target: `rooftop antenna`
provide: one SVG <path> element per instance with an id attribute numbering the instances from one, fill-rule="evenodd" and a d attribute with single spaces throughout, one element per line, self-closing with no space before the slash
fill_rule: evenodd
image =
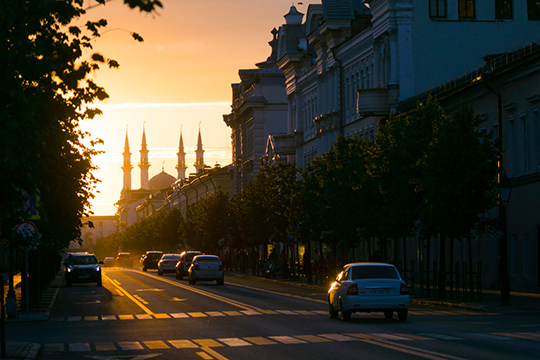
<path id="1" fill-rule="evenodd" d="M 162 163 L 162 172 L 164 172 L 164 168 L 165 160 L 163 160 Z"/>

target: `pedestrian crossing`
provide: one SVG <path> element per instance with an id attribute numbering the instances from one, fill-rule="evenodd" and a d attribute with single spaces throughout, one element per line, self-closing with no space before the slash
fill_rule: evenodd
<path id="1" fill-rule="evenodd" d="M 380 341 L 406 343 L 417 341 L 457 341 L 478 340 L 511 341 L 519 340 L 540 341 L 540 332 L 508 332 L 506 333 L 466 333 L 457 335 L 453 334 L 427 333 L 412 334 L 402 333 L 340 333 L 318 334 L 290 335 L 238 337 L 152 340 L 110 342 L 80 343 L 48 343 L 42 344 L 42 351 L 46 354 L 61 352 L 75 353 L 101 351 L 163 350 L 231 347 L 241 347 L 275 345 L 286 345 L 341 342 L 348 341 Z"/>
<path id="2" fill-rule="evenodd" d="M 328 310 L 254 310 L 250 309 L 248 310 L 216 311 L 196 312 L 160 313 L 146 314 L 148 313 L 134 314 L 104 315 L 78 316 L 55 316 L 51 317 L 51 321 L 64 321 L 68 322 L 87 321 L 114 321 L 137 320 L 170 319 L 182 319 L 197 318 L 220 317 L 249 316 L 275 315 L 302 316 L 312 316 L 316 315 L 328 316 Z M 409 316 L 433 316 L 484 315 L 480 312 L 470 311 L 457 311 L 417 310 L 409 310 Z M 382 313 L 355 313 L 354 317 L 373 317 L 380 318 Z"/>

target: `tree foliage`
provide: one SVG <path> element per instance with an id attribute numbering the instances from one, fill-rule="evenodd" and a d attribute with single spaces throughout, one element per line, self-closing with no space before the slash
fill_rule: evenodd
<path id="1" fill-rule="evenodd" d="M 118 63 L 99 54 L 92 53 L 92 42 L 107 26 L 107 20 L 88 21 L 82 26 L 73 25 L 86 13 L 84 5 L 89 3 L 82 0 L 5 0 L 0 3 L 0 101 L 0 201 L 0 238 L 9 238 L 14 225 L 28 218 L 29 212 L 24 205 L 29 194 L 39 191 L 41 197 L 38 226 L 49 247 L 59 250 L 68 246 L 69 242 L 80 237 L 81 218 L 89 213 L 89 203 L 98 180 L 91 173 L 96 168 L 91 157 L 99 153 L 94 147 L 101 142 L 79 128 L 80 121 L 89 120 L 101 113 L 92 103 L 108 98 L 106 91 L 92 80 L 90 75 L 103 64 L 113 68 L 118 67 Z M 124 0 L 125 5 L 148 13 L 162 6 L 159 0 Z M 96 0 L 93 6 L 104 6 L 106 0 Z M 143 40 L 136 33 L 133 38 Z"/>

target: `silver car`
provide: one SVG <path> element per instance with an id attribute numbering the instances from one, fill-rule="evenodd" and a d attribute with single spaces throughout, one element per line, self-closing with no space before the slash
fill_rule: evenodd
<path id="1" fill-rule="evenodd" d="M 383 312 L 386 319 L 391 319 L 395 310 L 399 321 L 407 321 L 409 302 L 409 294 L 407 284 L 402 279 L 394 265 L 382 263 L 353 263 L 345 265 L 343 269 L 329 289 L 328 296 L 329 314 L 330 318 L 336 318 L 341 311 L 341 318 L 346 321 L 350 320 L 351 314 L 355 312 Z"/>
<path id="2" fill-rule="evenodd" d="M 158 263 L 158 275 L 162 275 L 165 273 L 170 272 L 174 273 L 175 271 L 175 266 L 178 261 L 180 257 L 180 254 L 163 254 Z"/>
<path id="3" fill-rule="evenodd" d="M 195 285 L 197 281 L 203 280 L 204 281 L 216 281 L 217 285 L 224 285 L 224 272 L 222 262 L 218 256 L 210 255 L 199 255 L 194 257 L 191 265 L 188 271 L 189 283 Z"/>

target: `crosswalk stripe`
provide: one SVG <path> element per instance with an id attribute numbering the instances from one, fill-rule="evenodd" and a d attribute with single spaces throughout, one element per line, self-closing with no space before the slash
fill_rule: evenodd
<path id="1" fill-rule="evenodd" d="M 231 316 L 239 316 L 243 314 L 238 311 L 224 311 L 225 314 Z"/>
<path id="2" fill-rule="evenodd" d="M 94 343 L 94 348 L 95 346 L 96 351 L 108 351 L 117 350 L 117 349 L 114 343 L 110 342 L 97 342 L 99 343 Z"/>
<path id="3" fill-rule="evenodd" d="M 319 336 L 330 339 L 330 340 L 339 341 L 351 341 L 358 340 L 355 338 L 347 335 L 339 334 L 321 334 L 317 335 Z"/>
<path id="4" fill-rule="evenodd" d="M 156 319 L 167 319 L 171 317 L 168 314 L 164 313 L 156 313 L 158 314 L 153 314 Z"/>
<path id="5" fill-rule="evenodd" d="M 296 335 L 295 337 L 308 342 L 314 343 L 327 342 L 331 342 L 332 340 L 318 336 L 314 335 Z"/>
<path id="6" fill-rule="evenodd" d="M 135 315 L 137 319 L 142 320 L 153 319 L 153 317 L 149 314 L 137 314 Z"/>
<path id="7" fill-rule="evenodd" d="M 127 341 L 123 342 L 118 342 L 118 344 L 122 350 L 144 350 L 144 348 L 139 342 L 135 341 Z"/>
<path id="8" fill-rule="evenodd" d="M 101 318 L 101 320 L 106 321 L 115 320 L 117 319 L 115 315 L 102 315 Z"/>
<path id="9" fill-rule="evenodd" d="M 118 315 L 119 320 L 133 320 L 134 318 L 135 317 L 131 314 L 124 314 L 122 315 Z"/>
<path id="10" fill-rule="evenodd" d="M 215 340 L 211 339 L 193 339 L 192 341 L 198 344 L 202 347 L 220 347 L 225 346 Z"/>
<path id="11" fill-rule="evenodd" d="M 403 340 L 410 341 L 413 339 L 393 334 L 377 333 L 372 335 L 388 340 Z"/>
<path id="12" fill-rule="evenodd" d="M 305 341 L 294 337 L 288 336 L 270 336 L 269 338 L 281 343 L 286 344 L 297 344 L 308 343 Z"/>
<path id="13" fill-rule="evenodd" d="M 156 341 L 144 341 L 144 344 L 150 349 L 169 349 L 169 346 L 163 341 L 158 340 Z"/>
<path id="14" fill-rule="evenodd" d="M 350 333 L 346 334 L 343 334 L 352 337 L 353 337 L 364 340 L 373 340 L 377 339 L 377 338 L 371 335 L 362 333 Z"/>
<path id="15" fill-rule="evenodd" d="M 82 317 L 80 316 L 68 316 L 66 319 L 66 321 L 81 321 L 82 319 Z"/>
<path id="16" fill-rule="evenodd" d="M 297 310 L 294 312 L 296 312 L 302 315 L 314 315 L 315 313 L 311 311 L 305 310 Z"/>
<path id="17" fill-rule="evenodd" d="M 299 315 L 298 313 L 290 310 L 275 310 L 279 313 L 287 315 Z"/>
<path id="18" fill-rule="evenodd" d="M 423 336 L 412 334 L 407 334 L 400 333 L 394 335 L 406 338 L 409 338 L 415 340 L 436 340 L 433 338 L 431 338 Z"/>
<path id="19" fill-rule="evenodd" d="M 272 310 L 262 310 L 260 311 L 264 314 L 280 314 L 276 311 Z"/>
<path id="20" fill-rule="evenodd" d="M 205 313 L 209 316 L 215 317 L 222 316 L 227 316 L 223 313 L 218 311 L 213 311 L 211 312 L 207 312 Z"/>
<path id="21" fill-rule="evenodd" d="M 190 316 L 185 313 L 170 313 L 171 317 L 176 319 L 181 318 L 190 318 L 188 317 Z"/>
<path id="22" fill-rule="evenodd" d="M 208 315 L 204 314 L 206 313 L 200 312 L 189 312 L 188 315 L 195 318 L 198 317 L 207 317 Z"/>
<path id="23" fill-rule="evenodd" d="M 247 346 L 252 346 L 253 344 L 239 338 L 218 338 L 217 340 L 223 343 L 228 346 L 232 347 Z"/>
<path id="24" fill-rule="evenodd" d="M 189 340 L 167 340 L 168 344 L 169 343 L 174 347 L 178 349 L 185 348 L 199 348 L 199 345 L 196 344 Z"/>
<path id="25" fill-rule="evenodd" d="M 85 316 L 84 319 L 86 321 L 97 321 L 99 320 L 98 316 Z"/>
<path id="26" fill-rule="evenodd" d="M 240 312 L 246 315 L 262 315 L 262 313 L 258 311 L 252 310 L 244 310 L 240 311 Z"/>
<path id="27" fill-rule="evenodd" d="M 256 345 L 266 345 L 277 344 L 277 342 L 271 340 L 263 337 L 244 337 L 243 339 Z"/>
<path id="28" fill-rule="evenodd" d="M 442 340 L 452 340 L 450 341 L 457 340 L 465 340 L 462 338 L 456 337 L 448 335 L 432 333 L 427 333 L 423 334 L 420 334 L 420 335 L 428 337 L 430 337 Z"/>

